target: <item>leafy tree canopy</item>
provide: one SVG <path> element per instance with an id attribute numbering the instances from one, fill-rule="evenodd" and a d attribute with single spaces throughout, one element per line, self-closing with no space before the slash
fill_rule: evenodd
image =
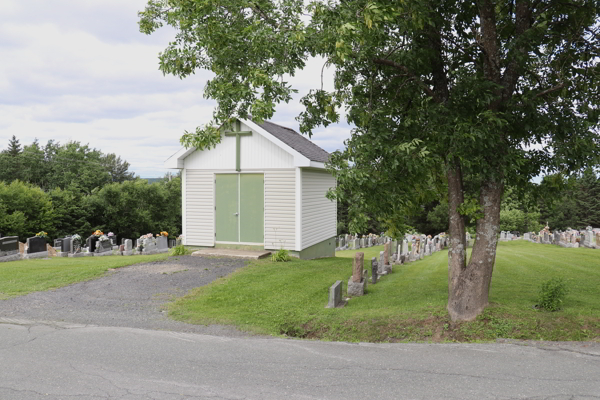
<path id="1" fill-rule="evenodd" d="M 337 197 L 351 193 L 349 218 L 358 222 L 367 209 L 396 231 L 407 227 L 406 214 L 420 203 L 434 199 L 447 189 L 451 249 L 449 259 L 449 311 L 452 319 L 474 319 L 487 304 L 500 222 L 500 205 L 505 184 L 524 189 L 532 177 L 545 173 L 570 173 L 598 163 L 600 144 L 598 134 L 600 87 L 600 6 L 596 0 L 412 1 L 366 0 L 312 1 L 306 7 L 303 0 L 150 0 L 140 15 L 140 31 L 150 33 L 166 23 L 176 29 L 176 36 L 159 56 L 161 71 L 184 78 L 200 68 L 211 70 L 216 76 L 206 84 L 205 95 L 218 101 L 213 124 L 182 136 L 182 143 L 202 149 L 216 145 L 222 137 L 215 127 L 237 118 L 270 119 L 278 102 L 289 101 L 295 90 L 284 79 L 304 67 L 309 57 L 320 56 L 336 68 L 334 91 L 324 91 L 318 78 L 312 91 L 301 100 L 305 108 L 299 117 L 302 132 L 310 134 L 315 127 L 338 121 L 343 107 L 348 122 L 356 126 L 345 150 L 333 155 L 329 164 L 338 181 Z M 470 261 L 466 262 L 465 237 L 465 218 L 477 220 L 477 240 Z"/>

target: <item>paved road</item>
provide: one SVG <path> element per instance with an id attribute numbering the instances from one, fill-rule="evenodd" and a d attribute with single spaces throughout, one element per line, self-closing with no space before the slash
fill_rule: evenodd
<path id="1" fill-rule="evenodd" d="M 5 321 L 0 326 L 0 399 L 7 399 L 224 399 L 560 399 L 600 399 L 600 346 L 592 345 L 551 346 L 544 348 L 510 344 L 346 344 L 277 339 L 238 338 L 129 328 L 29 324 L 25 321 Z"/>
<path id="2" fill-rule="evenodd" d="M 246 337 L 234 329 L 219 327 L 198 327 L 167 320 L 162 310 L 164 302 L 184 293 L 187 289 L 207 283 L 242 266 L 237 260 L 181 258 L 117 270 L 103 278 L 52 291 L 34 294 L 0 302 L 0 399 L 339 399 L 600 399 L 600 344 L 583 343 L 477 344 L 352 344 Z"/>

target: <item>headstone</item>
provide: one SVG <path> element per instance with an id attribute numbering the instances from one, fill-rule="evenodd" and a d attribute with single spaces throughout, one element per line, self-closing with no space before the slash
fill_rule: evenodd
<path id="1" fill-rule="evenodd" d="M 388 266 L 389 262 L 391 242 L 386 242 L 384 246 L 384 253 L 383 264 Z"/>
<path id="2" fill-rule="evenodd" d="M 106 238 L 106 239 L 96 241 L 95 251 L 92 253 L 96 256 L 99 256 L 112 255 L 112 247 L 113 247 L 112 243 L 110 239 Z"/>
<path id="3" fill-rule="evenodd" d="M 66 237 L 62 239 L 61 248 L 61 252 L 66 253 L 70 253 L 71 251 L 72 238 L 69 236 Z"/>
<path id="4" fill-rule="evenodd" d="M 92 235 L 86 239 L 86 245 L 88 249 L 88 252 L 93 253 L 94 253 L 96 249 L 96 245 L 99 239 L 98 236 Z"/>
<path id="5" fill-rule="evenodd" d="M 406 239 L 404 239 L 402 245 L 402 255 L 408 255 L 408 240 Z"/>
<path id="6" fill-rule="evenodd" d="M 371 266 L 372 282 L 373 284 L 377 283 L 378 277 L 378 265 L 377 260 L 374 256 L 371 260 Z"/>
<path id="7" fill-rule="evenodd" d="M 134 251 L 132 247 L 132 240 L 130 239 L 125 239 L 124 242 L 123 246 L 124 248 L 122 254 L 124 256 L 129 256 L 134 254 Z"/>
<path id="8" fill-rule="evenodd" d="M 17 236 L 11 236 L 7 237 L 0 237 L 0 261 L 13 261 L 21 259 L 21 255 L 19 251 L 19 242 Z"/>
<path id="9" fill-rule="evenodd" d="M 168 242 L 169 248 L 172 248 L 176 246 L 176 240 L 174 239 L 169 239 Z"/>
<path id="10" fill-rule="evenodd" d="M 53 247 L 58 248 L 56 247 L 61 248 L 62 248 L 62 245 L 63 239 L 61 238 L 57 239 L 56 240 L 55 238 Z"/>
<path id="11" fill-rule="evenodd" d="M 45 238 L 40 237 L 35 236 L 37 237 L 27 238 L 27 251 L 24 255 L 23 258 L 29 259 L 34 258 L 43 258 L 48 257 L 47 244 Z"/>
<path id="12" fill-rule="evenodd" d="M 396 262 L 400 262 L 401 254 L 402 256 L 401 249 L 402 245 L 399 244 L 397 247 L 396 258 Z"/>
<path id="13" fill-rule="evenodd" d="M 383 266 L 385 265 L 384 262 L 384 251 L 380 251 L 378 267 L 378 273 L 379 275 L 383 275 Z"/>
<path id="14" fill-rule="evenodd" d="M 354 257 L 353 264 L 353 270 L 352 281 L 355 282 L 360 282 L 362 278 L 363 272 L 364 257 L 364 253 L 362 252 L 357 252 Z"/>
<path id="15" fill-rule="evenodd" d="M 35 236 L 37 237 L 28 238 L 27 241 L 27 253 L 30 254 L 36 253 L 43 252 L 47 251 L 47 247 L 45 238 L 39 237 Z"/>
<path id="16" fill-rule="evenodd" d="M 165 236 L 161 236 L 163 235 L 156 237 L 157 252 L 161 253 L 168 252 L 168 238 Z"/>
<path id="17" fill-rule="evenodd" d="M 355 249 L 359 249 L 360 247 L 360 239 L 354 239 L 353 242 L 354 247 L 353 248 Z"/>
<path id="18" fill-rule="evenodd" d="M 338 307 L 343 306 L 342 299 L 342 281 L 338 280 L 330 287 L 329 292 L 329 301 L 326 308 L 334 308 Z"/>

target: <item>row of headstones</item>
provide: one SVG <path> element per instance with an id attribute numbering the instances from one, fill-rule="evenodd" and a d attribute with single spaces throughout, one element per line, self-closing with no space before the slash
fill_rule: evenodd
<path id="1" fill-rule="evenodd" d="M 336 238 L 336 251 L 365 248 L 383 244 L 392 239 L 382 235 L 380 236 L 376 235 L 372 235 L 364 236 L 361 238 L 355 235 L 350 235 L 346 234 L 348 235 L 343 235 Z"/>
<path id="2" fill-rule="evenodd" d="M 524 235 L 524 239 L 535 243 L 548 244 L 552 244 L 568 248 L 577 248 L 581 246 L 583 247 L 600 249 L 600 229 L 588 226 L 585 231 L 580 232 L 576 230 L 568 229 L 563 232 L 558 230 L 551 233 L 547 231 L 542 231 L 537 234 L 535 232 L 525 233 Z"/>
<path id="3" fill-rule="evenodd" d="M 521 237 L 512 233 L 509 231 L 501 231 L 500 236 L 500 241 L 511 241 L 516 239 L 520 239 Z"/>
<path id="4" fill-rule="evenodd" d="M 380 251 L 379 262 L 374 256 L 371 260 L 371 283 L 376 284 L 381 277 L 392 273 L 393 269 L 393 264 L 404 264 L 421 259 L 443 249 L 448 243 L 446 237 L 442 237 L 428 238 L 423 235 L 418 238 L 413 235 L 410 253 L 408 249 L 408 239 L 404 239 L 401 245 L 397 245 L 397 252 L 392 254 L 392 251 L 396 248 L 393 241 L 385 242 L 384 251 Z M 364 252 L 356 252 L 353 262 L 353 273 L 347 284 L 347 295 L 350 297 L 356 297 L 364 295 L 367 291 L 368 277 L 368 270 L 364 268 Z M 330 287 L 329 294 L 329 300 L 326 308 L 332 308 L 343 307 L 346 303 L 342 297 L 343 282 L 339 279 Z"/>
<path id="5" fill-rule="evenodd" d="M 336 251 L 352 249 L 356 250 L 361 248 L 365 248 L 385 244 L 391 242 L 394 250 L 398 249 L 396 255 L 400 255 L 401 253 L 398 241 L 386 236 L 373 236 L 371 235 L 361 238 L 350 235 L 344 235 L 336 238 Z M 429 250 L 427 255 L 431 255 L 433 253 L 442 249 L 447 246 L 447 236 L 436 235 L 434 238 L 429 238 L 424 235 L 418 235 L 406 234 L 403 242 L 407 244 L 411 242 L 418 245 L 418 250 L 423 249 L 422 251 L 426 252 Z M 467 233 L 467 241 L 470 241 L 469 233 Z M 406 254 L 408 251 L 408 246 L 406 249 Z M 426 245 L 419 245 L 423 243 Z"/>
<path id="6" fill-rule="evenodd" d="M 53 246 L 56 251 L 58 256 L 65 257 L 99 256 L 114 255 L 153 254 L 167 252 L 169 248 L 177 245 L 176 240 L 168 240 L 166 236 L 161 236 L 154 238 L 141 238 L 136 240 L 136 249 L 133 248 L 131 239 L 122 239 L 122 245 L 116 246 L 116 238 L 112 238 L 101 240 L 96 236 L 92 235 L 86 239 L 86 246 L 82 247 L 81 241 L 70 236 L 55 240 Z M 19 250 L 19 244 L 18 237 L 13 236 L 9 237 L 0 237 L 0 262 L 5 261 L 13 261 L 22 259 L 43 258 L 48 257 L 48 253 L 46 239 L 41 237 L 33 237 L 27 239 L 25 252 L 22 256 Z"/>

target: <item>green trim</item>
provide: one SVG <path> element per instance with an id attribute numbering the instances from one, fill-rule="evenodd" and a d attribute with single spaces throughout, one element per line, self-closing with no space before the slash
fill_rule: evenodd
<path id="1" fill-rule="evenodd" d="M 328 239 L 304 249 L 299 252 L 297 251 L 289 251 L 290 255 L 297 257 L 301 259 L 312 259 L 330 257 L 335 257 L 335 237 L 331 237 L 333 238 Z"/>
<path id="2" fill-rule="evenodd" d="M 236 136 L 236 171 L 241 172 L 241 161 L 240 163 L 241 155 L 241 136 L 251 136 L 253 131 L 241 131 L 241 126 L 240 121 L 236 121 L 234 130 L 224 132 L 225 136 Z"/>

